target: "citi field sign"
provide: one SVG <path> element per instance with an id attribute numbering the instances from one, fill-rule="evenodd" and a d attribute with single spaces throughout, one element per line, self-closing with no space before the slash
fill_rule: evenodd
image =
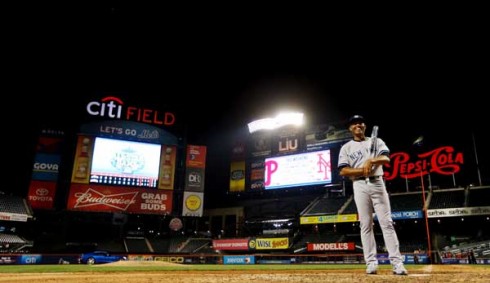
<path id="1" fill-rule="evenodd" d="M 106 118 L 132 121 L 156 125 L 171 126 L 175 124 L 175 115 L 170 112 L 162 112 L 157 110 L 137 107 L 130 105 L 125 105 L 122 99 L 114 96 L 107 96 L 98 101 L 90 101 L 86 106 L 87 113 L 91 116 L 97 116 Z"/>

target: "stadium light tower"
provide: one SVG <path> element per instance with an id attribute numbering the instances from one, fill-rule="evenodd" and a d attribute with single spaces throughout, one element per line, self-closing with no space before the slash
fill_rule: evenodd
<path id="1" fill-rule="evenodd" d="M 249 133 L 253 133 L 262 130 L 271 130 L 279 128 L 283 126 L 290 125 L 294 125 L 299 126 L 303 125 L 304 121 L 303 116 L 304 118 L 304 113 L 294 112 L 288 113 L 279 113 L 276 117 L 272 118 L 266 118 L 253 121 L 248 124 Z"/>

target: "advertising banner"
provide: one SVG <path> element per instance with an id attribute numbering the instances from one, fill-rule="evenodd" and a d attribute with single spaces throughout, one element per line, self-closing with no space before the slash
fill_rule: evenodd
<path id="1" fill-rule="evenodd" d="M 319 126 L 308 129 L 305 133 L 306 147 L 307 151 L 315 151 L 328 149 L 337 144 L 345 142 L 352 139 L 351 133 L 346 129 L 336 129 L 335 127 L 326 125 L 319 125 Z"/>
<path id="2" fill-rule="evenodd" d="M 244 160 L 246 159 L 246 149 L 245 142 L 243 141 L 235 141 L 232 147 L 232 150 L 231 159 L 235 161 Z"/>
<path id="3" fill-rule="evenodd" d="M 169 127 L 174 125 L 176 121 L 176 117 L 174 113 L 160 109 L 153 109 L 145 107 L 123 100 L 121 97 L 111 95 L 95 100 L 90 101 L 85 105 L 86 114 L 90 116 L 107 120 L 105 123 L 111 123 L 116 124 L 103 131 L 121 135 L 144 136 L 159 137 L 158 128 L 155 126 L 164 127 Z M 138 130 L 144 122 L 147 126 L 154 125 L 153 128 L 158 132 L 139 132 Z M 98 129 L 97 125 L 94 126 L 94 131 Z M 83 128 L 82 128 L 82 130 L 88 130 Z"/>
<path id="4" fill-rule="evenodd" d="M 185 216 L 202 217 L 203 213 L 203 201 L 204 194 L 199 192 L 194 192 L 184 191 L 183 202 L 183 208 L 182 215 Z"/>
<path id="5" fill-rule="evenodd" d="M 251 241 L 247 238 L 243 238 L 239 239 L 235 239 L 219 239 L 213 240 L 212 245 L 213 243 L 213 248 L 216 250 L 231 250 L 236 251 L 243 250 L 249 250 L 249 241 Z"/>
<path id="6" fill-rule="evenodd" d="M 250 141 L 250 145 L 247 147 L 250 149 L 250 153 L 251 157 L 268 156 L 272 155 L 271 154 L 271 134 L 269 133 L 255 133 L 251 136 Z"/>
<path id="7" fill-rule="evenodd" d="M 395 220 L 414 219 L 420 219 L 424 217 L 423 211 L 421 210 L 414 210 L 410 211 L 402 211 L 392 212 L 392 219 Z M 375 220 L 377 220 L 377 216 L 375 216 Z"/>
<path id="8" fill-rule="evenodd" d="M 409 179 L 419 178 L 426 175 L 432 175 L 433 178 L 438 175 L 447 176 L 453 176 L 462 170 L 460 169 L 464 163 L 464 157 L 463 152 L 458 152 L 453 146 L 443 146 L 419 154 L 415 157 L 406 152 L 393 152 L 390 156 L 391 163 L 386 164 L 385 174 L 384 175 L 387 181 L 392 180 L 396 178 Z"/>
<path id="9" fill-rule="evenodd" d="M 261 160 L 255 160 L 250 163 L 250 190 L 253 191 L 263 190 L 265 187 L 265 162 L 262 158 Z"/>
<path id="10" fill-rule="evenodd" d="M 25 214 L 12 213 L 4 212 L 0 212 L 0 221 L 12 221 L 27 222 L 28 216 Z"/>
<path id="11" fill-rule="evenodd" d="M 172 202 L 173 196 L 172 191 L 167 191 L 151 189 L 146 189 L 138 187 L 119 187 L 99 185 L 71 184 L 67 205 L 67 210 L 86 211 L 109 212 L 119 212 L 149 214 L 167 214 L 172 212 Z"/>
<path id="12" fill-rule="evenodd" d="M 293 154 L 299 152 L 303 150 L 303 143 L 304 136 L 302 132 L 295 128 L 292 129 L 276 131 L 278 132 L 273 136 L 272 149 L 272 155 L 276 156 L 278 155 Z"/>
<path id="13" fill-rule="evenodd" d="M 56 192 L 57 185 L 59 177 L 59 170 L 61 167 L 61 155 L 63 150 L 64 132 L 60 130 L 47 129 L 43 129 L 36 145 L 34 160 L 27 198 L 28 202 L 33 209 L 52 209 L 54 205 L 54 199 Z"/>
<path id="14" fill-rule="evenodd" d="M 236 162 L 231 162 L 230 175 L 230 192 L 240 192 L 245 191 L 245 161 L 234 161 Z"/>
<path id="15" fill-rule="evenodd" d="M 427 212 L 428 218 L 454 217 L 470 216 L 485 215 L 490 215 L 490 206 L 485 206 L 481 207 L 461 207 L 457 208 L 435 209 L 429 209 Z"/>
<path id="16" fill-rule="evenodd" d="M 339 242 L 335 243 L 308 243 L 307 245 L 307 249 L 309 252 L 324 251 L 354 251 L 355 249 L 355 243 L 353 242 Z"/>
<path id="17" fill-rule="evenodd" d="M 255 241 L 255 249 L 258 250 L 280 250 L 289 248 L 289 238 L 256 238 Z"/>
<path id="18" fill-rule="evenodd" d="M 204 168 L 195 168 L 189 167 L 186 169 L 185 180 L 185 190 L 188 191 L 200 192 L 204 192 L 205 176 L 205 172 Z"/>
<path id="19" fill-rule="evenodd" d="M 185 189 L 183 199 L 182 215 L 185 216 L 202 217 L 203 213 L 204 187 L 204 181 L 206 162 L 206 146 L 192 145 L 187 145 L 185 183 Z"/>
<path id="20" fill-rule="evenodd" d="M 255 264 L 255 256 L 249 255 L 245 255 L 241 256 L 223 256 L 223 264 Z"/>
<path id="21" fill-rule="evenodd" d="M 52 209 L 54 206 L 54 201 L 56 190 L 56 182 L 31 180 L 30 184 L 27 199 L 32 208 L 37 209 Z"/>
<path id="22" fill-rule="evenodd" d="M 161 155 L 159 179 L 158 188 L 160 189 L 173 190 L 174 188 L 175 175 L 176 161 L 176 146 L 169 146 L 163 145 L 161 149 Z"/>
<path id="23" fill-rule="evenodd" d="M 187 145 L 187 150 L 186 167 L 199 168 L 205 168 L 206 156 L 206 146 L 191 145 Z"/>
<path id="24" fill-rule="evenodd" d="M 32 174 L 32 180 L 56 181 L 58 180 L 58 176 L 60 165 L 61 156 L 57 154 L 50 154 L 38 153 L 35 155 Z"/>
<path id="25" fill-rule="evenodd" d="M 38 153 L 53 154 L 58 154 L 58 155 L 62 153 L 62 146 L 63 140 L 61 137 L 45 136 L 40 136 L 38 140 L 38 142 L 36 146 L 36 152 Z M 58 133 L 59 135 L 63 135 L 63 133 Z M 42 133 L 45 134 L 51 134 L 48 132 L 46 133 Z"/>
<path id="26" fill-rule="evenodd" d="M 354 222 L 358 221 L 358 215 L 356 214 L 341 214 L 337 215 L 332 215 L 314 216 L 300 217 L 300 224 L 314 224 L 333 223 L 350 222 Z"/>
<path id="27" fill-rule="evenodd" d="M 90 177 L 90 170 L 94 141 L 93 137 L 86 136 L 80 135 L 78 137 L 77 144 L 74 161 L 74 165 L 72 174 L 72 178 L 71 183 L 77 183 L 88 184 Z"/>

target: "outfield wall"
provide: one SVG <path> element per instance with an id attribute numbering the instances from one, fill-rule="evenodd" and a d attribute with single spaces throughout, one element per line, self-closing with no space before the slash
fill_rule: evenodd
<path id="1" fill-rule="evenodd" d="M 227 255 L 205 254 L 162 254 L 158 255 L 152 254 L 120 254 L 127 257 L 131 261 L 156 261 L 185 264 L 364 264 L 364 260 L 362 254 L 245 254 Z M 41 264 L 79 264 L 80 254 L 2 254 L 0 257 L 0 265 L 18 265 Z M 427 254 L 403 254 L 404 263 L 409 264 L 415 264 L 415 255 L 418 257 L 418 263 L 423 264 L 429 264 L 429 260 Z M 469 262 L 465 257 L 460 259 L 453 259 L 450 261 L 442 261 L 443 264 L 466 264 Z M 387 254 L 378 254 L 378 260 L 380 264 L 390 264 L 389 259 Z M 481 258 L 476 260 L 478 264 L 490 264 L 490 258 Z"/>

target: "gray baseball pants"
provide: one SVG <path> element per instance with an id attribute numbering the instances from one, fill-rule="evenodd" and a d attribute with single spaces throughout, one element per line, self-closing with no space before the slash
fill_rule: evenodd
<path id="1" fill-rule="evenodd" d="M 358 212 L 360 224 L 360 231 L 364 257 L 366 264 L 377 262 L 377 249 L 375 239 L 373 221 L 375 212 L 383 235 L 384 242 L 388 252 L 390 261 L 393 265 L 403 261 L 402 256 L 399 250 L 399 243 L 391 215 L 391 208 L 389 198 L 383 179 L 379 178 L 368 182 L 363 179 L 353 181 L 354 198 Z"/>

